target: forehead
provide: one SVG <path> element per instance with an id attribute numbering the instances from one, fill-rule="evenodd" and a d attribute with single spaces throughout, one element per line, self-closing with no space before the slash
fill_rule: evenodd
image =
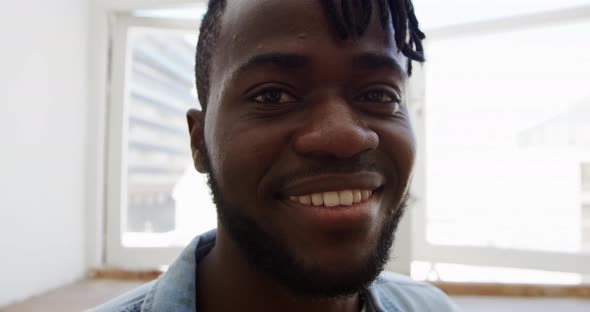
<path id="1" fill-rule="evenodd" d="M 320 5 L 320 0 L 257 0 L 251 1 L 229 0 L 226 10 L 222 20 L 222 37 L 227 36 L 236 36 L 228 39 L 236 39 L 236 43 L 240 43 L 240 41 L 259 41 L 265 39 L 272 39 L 278 36 L 308 34 L 321 32 L 325 36 L 328 32 L 332 34 L 330 26 L 325 17 Z"/>
<path id="2" fill-rule="evenodd" d="M 393 30 L 385 31 L 378 18 L 379 14 L 377 5 L 373 6 L 372 18 L 368 29 L 362 37 L 344 41 L 339 38 L 334 27 L 327 18 L 319 0 L 228 0 L 227 6 L 222 18 L 220 34 L 215 56 L 213 71 L 235 65 L 258 54 L 269 52 L 287 52 L 308 55 L 312 57 L 323 54 L 338 55 L 344 51 L 371 52 L 382 54 L 387 54 L 401 61 L 402 56 L 398 52 L 393 39 Z"/>

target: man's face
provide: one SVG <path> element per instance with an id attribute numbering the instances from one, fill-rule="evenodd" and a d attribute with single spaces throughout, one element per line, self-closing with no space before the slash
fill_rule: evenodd
<path id="1" fill-rule="evenodd" d="M 209 103 L 205 118 L 204 136 L 209 173 L 220 216 L 219 231 L 227 233 L 250 262 L 295 291 L 313 295 L 340 295 L 356 291 L 371 281 L 381 269 L 391 244 L 393 230 L 399 220 L 414 161 L 414 139 L 406 108 L 403 104 L 406 78 L 403 68 L 405 60 L 398 52 L 391 32 L 384 31 L 374 9 L 371 24 L 364 35 L 353 40 L 340 41 L 317 0 L 294 1 L 258 0 L 254 1 L 229 1 L 222 19 L 222 28 L 212 64 Z"/>

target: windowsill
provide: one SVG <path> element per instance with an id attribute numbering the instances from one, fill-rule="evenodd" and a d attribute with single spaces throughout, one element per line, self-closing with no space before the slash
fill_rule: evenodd
<path id="1" fill-rule="evenodd" d="M 590 298 L 590 284 L 580 285 L 546 285 L 524 284 L 510 284 L 488 283 L 462 283 L 440 282 L 431 283 L 450 295 L 457 296 L 486 296 L 509 297 L 558 297 L 581 298 Z"/>
<path id="2" fill-rule="evenodd" d="M 590 284 L 580 285 L 546 285 L 524 284 L 475 283 L 436 282 L 431 283 L 449 295 L 456 296 L 485 296 L 508 297 L 549 297 L 586 298 L 590 298 Z M 112 269 L 101 269 L 93 272 L 90 277 L 96 279 L 104 279 L 146 281 L 150 281 L 157 278 L 163 272 L 159 271 L 131 271 Z"/>
<path id="3" fill-rule="evenodd" d="M 155 279 L 159 277 L 163 272 L 158 270 L 146 271 L 136 271 L 104 268 L 103 269 L 95 270 L 89 274 L 89 278 L 96 279 L 109 279 L 113 280 L 138 281 L 150 281 Z"/>

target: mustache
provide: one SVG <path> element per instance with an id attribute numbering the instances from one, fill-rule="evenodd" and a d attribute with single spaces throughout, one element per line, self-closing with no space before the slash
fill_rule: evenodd
<path id="1" fill-rule="evenodd" d="M 385 169 L 381 167 L 373 160 L 369 159 L 366 157 L 357 157 L 352 159 L 340 160 L 336 159 L 329 161 L 309 163 L 304 167 L 282 175 L 273 180 L 270 185 L 272 190 L 278 190 L 283 186 L 298 180 L 310 177 L 322 175 L 341 174 L 352 174 L 360 172 L 374 172 L 381 173 L 385 172 Z"/>

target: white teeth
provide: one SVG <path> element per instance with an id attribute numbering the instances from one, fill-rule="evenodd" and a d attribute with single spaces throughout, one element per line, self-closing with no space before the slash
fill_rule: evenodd
<path id="1" fill-rule="evenodd" d="M 323 197 L 321 193 L 315 193 L 317 194 L 312 194 L 311 197 L 313 205 L 318 206 L 323 205 Z"/>
<path id="2" fill-rule="evenodd" d="M 344 206 L 348 206 L 360 203 L 369 199 L 373 192 L 369 190 L 343 190 L 341 191 L 337 191 L 318 193 L 300 196 L 289 196 L 289 200 L 295 202 L 305 205 L 310 205 L 319 206 L 323 205 L 327 207 Z"/>
<path id="3" fill-rule="evenodd" d="M 354 190 L 353 193 L 353 203 L 360 203 L 362 199 L 361 191 L 359 190 Z"/>
<path id="4" fill-rule="evenodd" d="M 312 199 L 311 196 L 299 196 L 298 199 L 299 203 L 306 205 L 310 205 L 312 203 Z"/>
<path id="5" fill-rule="evenodd" d="M 334 207 L 340 205 L 339 194 L 338 192 L 326 192 L 324 193 L 323 194 L 323 201 L 325 206 L 330 207 Z"/>
<path id="6" fill-rule="evenodd" d="M 367 200 L 370 196 L 370 191 L 368 190 L 362 190 L 361 193 L 361 199 L 362 201 Z"/>
<path id="7" fill-rule="evenodd" d="M 353 192 L 349 190 L 345 191 L 342 191 L 338 192 L 339 198 L 339 204 L 342 205 L 352 205 L 354 196 L 353 197 Z"/>

